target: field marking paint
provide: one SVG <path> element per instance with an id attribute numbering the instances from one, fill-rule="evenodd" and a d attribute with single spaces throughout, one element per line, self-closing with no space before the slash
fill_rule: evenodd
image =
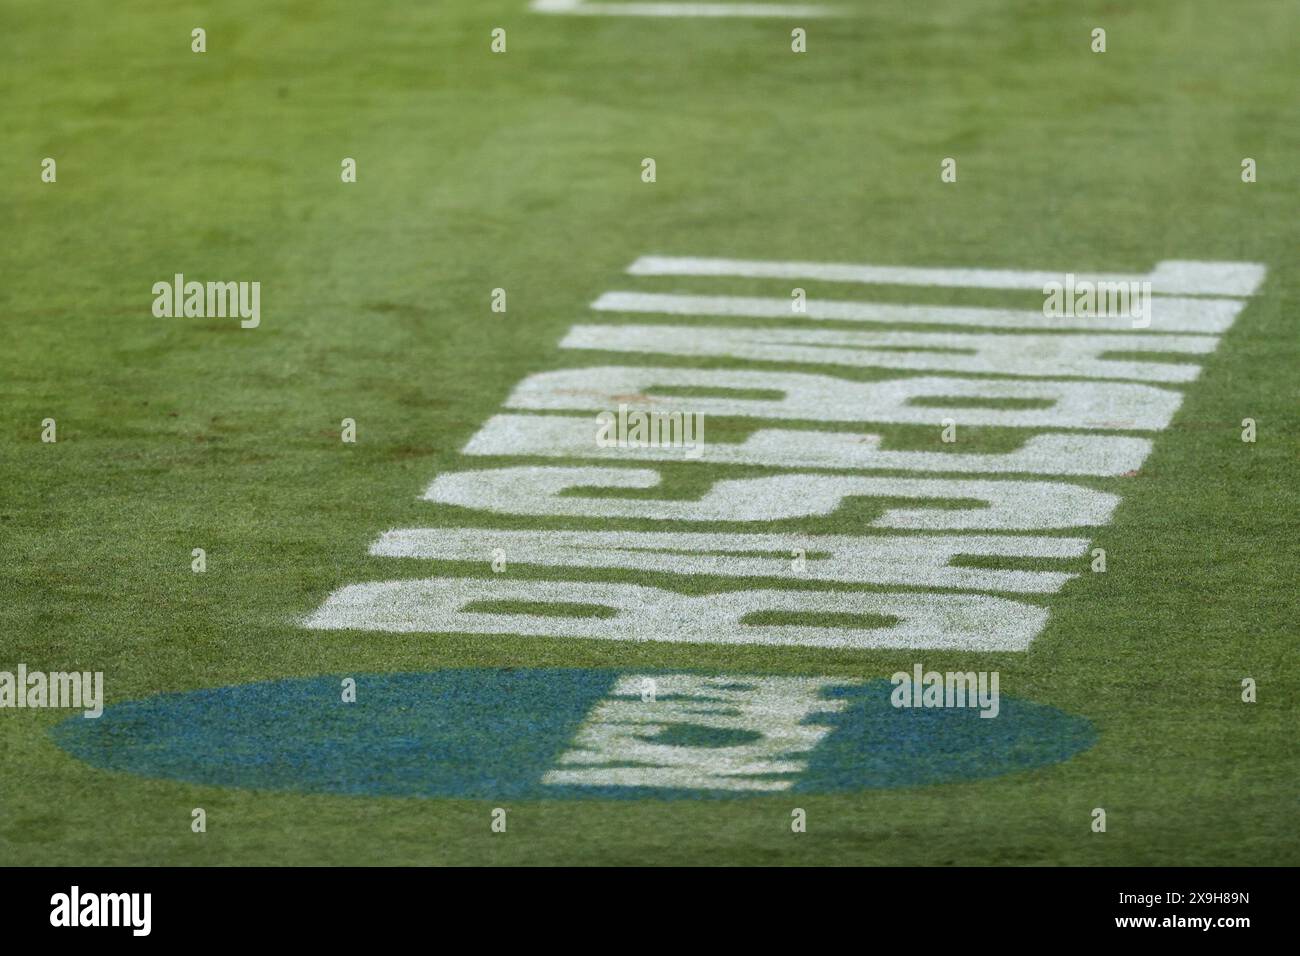
<path id="1" fill-rule="evenodd" d="M 1030 530 L 1106 525 L 1119 500 L 1119 496 L 1063 482 L 876 477 L 803 473 L 718 481 L 700 498 L 694 501 L 645 498 L 584 497 L 565 493 L 584 488 L 653 489 L 660 485 L 660 472 L 646 468 L 521 466 L 486 470 L 452 472 L 435 477 L 423 496 L 426 501 L 497 513 L 521 515 L 624 518 L 696 522 L 755 522 L 830 515 L 852 497 L 877 497 L 983 501 L 986 508 L 898 508 L 886 510 L 870 527 L 922 530 Z"/>
<path id="2" fill-rule="evenodd" d="M 1193 363 L 1145 362 L 1103 358 L 1108 352 L 1152 352 L 1203 355 L 1213 352 L 1219 339 L 1215 336 L 1130 334 L 1112 335 L 988 334 L 745 328 L 651 325 L 576 325 L 572 326 L 560 344 L 562 348 L 697 357 L 720 357 L 761 361 L 1041 377 L 1054 376 L 1131 379 L 1155 382 L 1190 382 L 1198 376 L 1201 365 Z"/>
<path id="3" fill-rule="evenodd" d="M 195 785 L 340 796 L 447 798 L 480 801 L 561 800 L 732 799 L 749 795 L 844 793 L 968 782 L 1060 763 L 1095 744 L 1098 735 L 1084 718 L 987 689 L 983 705 L 976 691 L 986 671 L 921 674 L 941 681 L 938 706 L 898 707 L 896 680 L 743 673 L 708 674 L 581 667 L 466 667 L 412 672 L 350 673 L 363 688 L 363 706 L 339 706 L 339 675 L 279 679 L 116 701 L 98 722 L 71 717 L 50 727 L 50 738 L 67 754 L 103 770 Z M 999 708 L 996 721 L 979 719 L 992 706 Z"/>
<path id="4" fill-rule="evenodd" d="M 404 633 L 490 634 L 703 644 L 791 646 L 851 649 L 943 649 L 977 651 L 1024 651 L 1048 619 L 1046 609 L 1026 602 L 984 595 L 868 592 L 749 590 L 693 597 L 643 585 L 541 580 L 517 581 L 496 577 L 398 580 L 349 585 L 333 592 L 305 622 L 306 628 Z M 806 624 L 760 625 L 745 621 L 753 615 L 776 612 L 815 615 L 874 615 L 897 619 L 895 623 L 877 627 L 829 627 Z M 493 602 L 596 606 L 612 612 L 608 617 L 543 615 L 475 610 L 473 606 Z"/>
<path id="5" fill-rule="evenodd" d="M 1028 593 L 1055 593 L 1077 573 L 956 567 L 950 563 L 956 556 L 1002 556 L 1065 560 L 1085 555 L 1089 539 L 1056 537 L 901 535 L 890 536 L 737 534 L 678 532 L 506 531 L 471 528 L 415 528 L 386 531 L 370 548 L 371 556 L 486 562 L 498 548 L 508 555 L 511 563 L 552 567 L 615 568 L 688 575 L 754 577 L 879 585 L 898 585 Z M 805 555 L 797 567 L 791 558 L 796 547 Z"/>
<path id="6" fill-rule="evenodd" d="M 532 0 L 530 8 L 534 13 L 552 14 L 608 16 L 668 17 L 672 18 L 693 17 L 813 17 L 817 18 L 843 15 L 839 8 L 818 5 L 763 3 L 634 2 L 591 2 L 587 0 Z"/>
<path id="7" fill-rule="evenodd" d="M 811 373 L 723 369 L 623 366 L 601 366 L 536 373 L 525 378 L 504 403 L 508 408 L 530 410 L 598 410 L 624 403 L 633 406 L 700 412 L 707 415 L 831 422 L 864 422 L 936 425 L 945 417 L 959 419 L 964 425 L 1112 430 L 1163 430 L 1182 402 L 1181 392 L 1157 386 L 1113 382 L 1019 381 L 928 376 L 861 382 Z M 914 404 L 921 399 L 1045 400 L 1054 403 L 1047 409 L 1010 409 Z M 779 399 L 707 395 L 684 397 L 662 394 L 665 388 L 780 393 Z"/>
<path id="8" fill-rule="evenodd" d="M 814 300 L 799 314 L 783 298 L 608 292 L 592 305 L 598 311 L 874 322 L 924 322 L 984 328 L 1052 329 L 1054 334 L 858 331 L 647 325 L 574 325 L 561 343 L 566 348 L 1019 376 L 1021 381 L 912 375 L 867 382 L 802 372 L 606 366 L 535 373 L 516 385 L 505 406 L 531 412 L 607 410 L 613 406 L 753 419 L 936 425 L 948 417 L 970 426 L 1153 432 L 1166 427 L 1183 399 L 1178 390 L 1130 382 L 1049 380 L 1055 376 L 1191 382 L 1200 365 L 1107 358 L 1116 353 L 1210 354 L 1223 332 L 1242 308 L 1241 300 L 1189 300 L 1193 295 L 1254 295 L 1266 274 L 1262 264 L 1165 260 L 1146 275 L 1068 275 L 1077 283 L 1148 284 L 1164 298 L 1152 314 L 1159 334 L 1135 334 L 1128 320 L 1044 318 L 1025 311 Z M 302 623 L 308 628 L 860 649 L 895 648 L 1024 652 L 1044 627 L 1049 612 L 1037 604 L 986 594 L 752 588 L 694 597 L 640 584 L 516 579 L 495 575 L 360 583 L 337 589 Z M 695 500 L 568 494 L 583 489 L 659 489 L 662 476 L 653 468 L 523 466 L 449 472 L 435 477 L 423 495 L 430 502 L 502 514 L 695 522 L 767 522 L 827 515 L 858 497 L 891 499 L 868 527 L 920 531 L 1043 531 L 1107 524 L 1120 497 L 1062 481 L 895 477 L 796 472 L 715 482 Z M 370 548 L 375 556 L 478 562 L 503 554 L 526 567 L 640 570 L 671 574 L 1047 594 L 1057 592 L 1076 573 L 953 566 L 960 556 L 1080 558 L 1091 543 L 1083 538 L 1014 536 L 826 535 L 405 528 L 386 532 Z M 766 467 L 1112 476 L 1137 470 L 1152 447 L 1147 439 L 1105 435 L 1031 434 L 1017 451 L 1001 454 L 882 451 L 880 435 L 760 427 L 742 441 L 712 446 L 712 463 Z M 755 767 L 783 772 L 772 753 L 741 758 L 673 762 L 652 751 L 636 703 L 615 698 L 586 729 L 551 783 L 640 786 L 649 778 L 637 755 L 649 756 L 662 786 L 713 778 L 748 788 Z M 647 256 L 628 267 L 633 275 L 728 276 L 1044 291 L 1061 273 Z M 657 460 L 664 448 L 601 448 L 590 422 L 573 416 L 498 414 L 464 447 L 463 454 Z M 1005 400 L 1048 404 L 1046 408 L 994 407 Z M 892 507 L 899 499 L 930 500 L 931 507 Z"/>
<path id="9" fill-rule="evenodd" d="M 919 324 L 937 324 L 994 328 L 1132 332 L 1133 318 L 1126 316 L 1086 317 L 1073 316 L 1049 317 L 1040 310 L 1017 310 L 977 307 L 935 306 L 807 298 L 802 312 L 794 313 L 789 297 L 755 297 L 614 291 L 601 294 L 590 306 L 597 311 L 682 315 Z M 1227 330 L 1243 307 L 1243 300 L 1175 297 L 1152 300 L 1149 333 L 1175 332 L 1217 334 Z"/>
<path id="10" fill-rule="evenodd" d="M 641 256 L 626 270 L 629 274 L 647 276 L 695 276 L 800 279 L 869 284 L 1031 290 L 1041 292 L 1046 284 L 1060 281 L 1067 272 L 1075 272 L 1077 282 L 1149 282 L 1156 294 L 1246 296 L 1256 294 L 1267 270 L 1259 263 L 1170 260 L 1159 261 L 1149 274 L 1080 273 L 1075 270 L 1045 271 L 922 267 L 662 256 Z"/>
<path id="11" fill-rule="evenodd" d="M 545 785 L 617 786 L 776 792 L 790 789 L 807 767 L 807 757 L 833 729 L 830 722 L 817 717 L 842 712 L 850 703 L 845 699 L 826 696 L 826 692 L 847 682 L 830 678 L 784 677 L 737 678 L 688 674 L 625 675 L 587 716 L 567 750 L 556 760 L 558 767 L 542 776 Z M 675 724 L 756 735 L 758 739 L 726 746 L 688 746 L 658 743 L 654 739 Z M 642 689 L 648 679 L 657 687 L 655 700 L 642 700 Z"/>
<path id="12" fill-rule="evenodd" d="M 712 464 L 863 470 L 903 470 L 927 472 L 1116 476 L 1139 470 L 1153 445 L 1148 439 L 1108 435 L 1049 434 L 1032 436 L 1016 451 L 1004 453 L 973 453 L 881 450 L 882 437 L 874 434 L 786 429 L 757 429 L 741 443 L 709 442 L 700 459 Z M 600 447 L 593 440 L 593 421 L 589 418 L 553 415 L 501 415 L 491 417 L 461 451 L 466 456 L 525 456 L 598 459 L 606 461 L 639 460 L 669 462 L 682 459 L 679 449 L 664 447 Z"/>

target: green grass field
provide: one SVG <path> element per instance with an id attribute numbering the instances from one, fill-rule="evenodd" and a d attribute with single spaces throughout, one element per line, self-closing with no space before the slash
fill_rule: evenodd
<path id="1" fill-rule="evenodd" d="M 1299 307 L 1300 7 L 1277 0 L 1062 4 L 1000 0 L 852 3 L 852 16 L 808 19 L 545 16 L 518 0 L 446 0 L 433 4 L 263 3 L 36 6 L 3 2 L 0 91 L 5 105 L 0 368 L 0 669 L 104 671 L 107 703 L 282 678 L 484 667 L 547 667 L 874 678 L 923 662 L 927 668 L 1000 671 L 1003 693 L 1089 719 L 1098 740 L 1072 760 L 1001 776 L 932 785 L 721 800 L 493 800 L 326 794 L 210 785 L 97 768 L 66 752 L 50 733 L 68 711 L 0 709 L 0 864 L 1300 864 L 1297 830 L 1297 311 Z M 636 518 L 521 518 L 436 505 L 419 498 L 435 475 L 544 461 L 465 458 L 460 450 L 528 374 L 585 365 L 647 364 L 827 372 L 827 367 L 570 351 L 558 345 L 575 322 L 684 324 L 679 318 L 594 314 L 588 305 L 608 289 L 788 297 L 794 281 L 632 277 L 625 269 L 644 254 L 971 268 L 1143 273 L 1163 259 L 1261 262 L 1268 276 L 1218 344 L 1137 475 L 1070 480 L 1123 497 L 1109 525 L 1078 531 L 1108 553 L 1106 574 L 1081 573 L 1057 594 L 1028 596 L 1051 614 L 1029 651 L 993 654 L 304 629 L 299 623 L 335 590 L 359 582 L 446 575 L 493 577 L 486 564 L 367 556 L 383 530 L 428 527 L 701 530 Z M 151 285 L 186 277 L 261 281 L 261 327 L 247 331 L 230 319 L 153 317 Z M 808 296 L 1039 310 L 1040 292 L 805 283 Z M 691 594 L 719 594 L 748 583 L 722 577 L 510 566 L 510 577 L 647 583 Z M 706 462 L 666 464 L 662 497 L 696 498 L 714 481 L 776 471 Z M 853 534 L 895 501 L 861 498 L 827 516 L 772 523 L 778 532 Z M 962 427 L 963 452 L 1014 450 L 1023 428 Z M 935 449 L 936 425 L 872 425 L 894 449 Z M 754 422 L 718 419 L 709 440 L 740 439 Z M 489 812 L 509 807 L 508 833 L 490 831 Z M 807 809 L 808 833 L 791 834 L 791 807 Z M 808 28 L 808 53 L 790 52 L 794 26 Z M 492 28 L 508 30 L 507 53 L 489 51 Z M 1108 52 L 1089 51 L 1093 27 L 1107 29 Z M 207 29 L 207 52 L 190 52 L 192 28 Z M 342 158 L 357 159 L 357 182 L 340 182 Z M 940 181 L 943 158 L 957 158 L 958 182 Z M 357 421 L 357 443 L 339 441 L 341 419 Z M 207 833 L 190 832 L 193 807 L 207 810 Z M 865 382 L 895 373 L 865 368 L 842 373 Z M 1106 808 L 1107 833 L 1090 831 L 1093 808 Z M 1258 182 L 1241 181 L 1242 158 L 1257 160 Z M 57 182 L 41 181 L 42 158 L 57 159 Z M 1258 682 L 1258 702 L 1241 702 L 1244 677 Z M 496 287 L 508 290 L 508 312 L 489 309 Z M 209 570 L 191 573 L 191 549 L 202 547 Z M 642 158 L 656 159 L 657 182 L 641 181 Z M 40 441 L 45 418 L 57 420 L 57 443 Z M 1257 442 L 1241 441 L 1242 419 L 1257 421 Z"/>

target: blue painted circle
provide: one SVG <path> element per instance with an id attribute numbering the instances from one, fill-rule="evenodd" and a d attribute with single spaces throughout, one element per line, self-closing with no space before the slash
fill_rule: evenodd
<path id="1" fill-rule="evenodd" d="M 70 718 L 51 729 L 57 744 L 97 768 L 218 786 L 331 794 L 506 799 L 737 797 L 745 793 L 717 790 L 600 786 L 556 786 L 542 783 L 592 708 L 607 696 L 622 673 L 610 670 L 466 668 L 428 672 L 357 675 L 357 702 L 341 702 L 341 676 L 288 679 L 153 696 L 109 706 L 99 719 Z M 899 709 L 891 706 L 888 680 L 830 686 L 824 694 L 848 700 L 846 708 L 810 718 L 831 728 L 814 750 L 801 756 L 806 766 L 786 793 L 830 793 L 978 780 L 1061 762 L 1090 747 L 1097 737 L 1090 722 L 1052 707 L 1002 696 L 999 716 L 980 719 L 977 710 L 957 708 Z M 690 747 L 731 746 L 745 742 L 701 726 L 679 724 L 664 729 L 650 742 Z"/>

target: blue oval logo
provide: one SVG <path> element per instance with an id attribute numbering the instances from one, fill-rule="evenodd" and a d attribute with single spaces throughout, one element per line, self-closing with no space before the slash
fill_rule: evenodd
<path id="1" fill-rule="evenodd" d="M 521 799 L 734 797 L 782 793 L 828 793 L 970 781 L 1059 763 L 1090 747 L 1097 737 L 1090 722 L 1052 707 L 1002 696 L 996 718 L 983 718 L 975 707 L 898 708 L 892 705 L 890 681 L 762 675 L 720 675 L 573 669 L 467 669 L 356 675 L 355 701 L 345 703 L 341 676 L 288 679 L 161 695 L 109 706 L 99 719 L 70 718 L 52 729 L 57 744 L 94 767 L 217 786 L 348 795 Z"/>

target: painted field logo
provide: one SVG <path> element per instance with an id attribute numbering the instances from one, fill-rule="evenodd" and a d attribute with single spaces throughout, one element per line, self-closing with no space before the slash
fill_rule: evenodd
<path id="1" fill-rule="evenodd" d="M 1031 596 L 1055 594 L 1087 568 L 1095 531 L 1108 525 L 1130 483 L 1183 402 L 1183 391 L 1266 276 L 1262 263 L 1165 260 L 1139 273 L 1065 272 L 647 255 L 626 267 L 636 286 L 605 291 L 590 305 L 601 321 L 578 321 L 561 340 L 569 366 L 527 375 L 461 450 L 468 461 L 432 476 L 421 497 L 436 508 L 430 525 L 389 529 L 371 544 L 370 554 L 429 561 L 423 577 L 395 565 L 387 578 L 340 585 L 301 624 L 313 630 L 560 638 L 852 649 L 898 649 L 985 652 L 1026 652 L 1048 623 L 1050 607 Z M 807 294 L 796 282 L 1018 292 L 1045 291 L 1044 308 L 934 304 Z M 726 592 L 691 596 L 654 575 L 728 578 Z M 1011 428 L 1019 435 L 999 450 L 979 450 L 960 437 L 983 428 Z M 448 576 L 439 563 L 491 557 L 492 577 Z M 582 518 L 585 530 L 493 530 L 504 518 L 515 524 Z M 570 579 L 568 569 L 635 569 L 635 582 Z M 684 432 L 705 414 L 723 420 L 722 442 Z M 665 281 L 727 279 L 710 293 L 672 291 Z M 896 426 L 932 428 L 933 442 L 917 447 Z M 764 294 L 736 295 L 726 291 L 734 280 L 768 284 Z M 999 566 L 1002 558 L 1053 561 L 1034 570 Z M 853 534 L 820 534 L 811 528 L 828 517 Z M 839 586 L 854 582 L 884 586 L 869 592 Z M 817 589 L 788 586 L 792 580 L 822 582 Z M 526 456 L 543 462 L 490 461 Z"/>
<path id="2" fill-rule="evenodd" d="M 1040 704 L 1003 697 L 998 721 L 980 720 L 978 709 L 897 709 L 890 702 L 890 681 L 822 677 L 640 673 L 577 669 L 466 669 L 356 676 L 354 701 L 341 701 L 339 677 L 290 679 L 157 696 L 110 706 L 99 722 L 66 720 L 51 731 L 62 748 L 98 767 L 201 784 L 346 795 L 545 799 L 712 798 L 779 793 L 828 793 L 970 781 L 1065 761 L 1093 744 L 1096 735 L 1089 721 Z"/>

